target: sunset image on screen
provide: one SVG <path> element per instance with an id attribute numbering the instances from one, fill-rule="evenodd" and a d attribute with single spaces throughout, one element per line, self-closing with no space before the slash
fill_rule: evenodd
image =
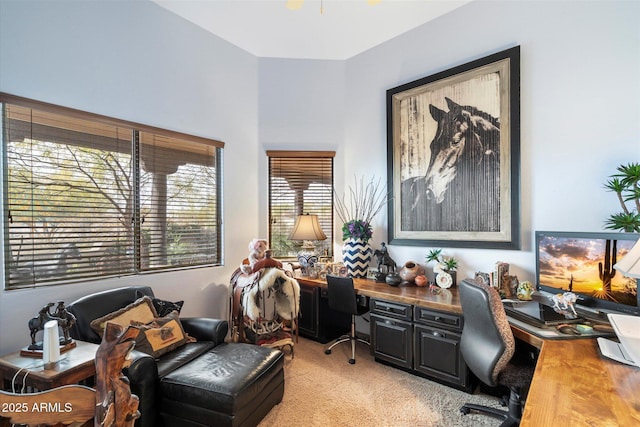
<path id="1" fill-rule="evenodd" d="M 637 288 L 635 279 L 624 276 L 613 268 L 614 264 L 628 253 L 635 242 L 626 240 L 578 239 L 571 237 L 552 237 L 548 236 L 541 239 L 539 246 L 539 278 L 540 284 L 556 288 L 560 290 L 574 292 L 622 303 L 635 305 Z"/>

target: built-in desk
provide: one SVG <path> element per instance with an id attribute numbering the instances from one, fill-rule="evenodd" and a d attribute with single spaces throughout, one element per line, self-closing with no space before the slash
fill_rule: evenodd
<path id="1" fill-rule="evenodd" d="M 541 338 L 530 333 L 525 326 L 515 321 L 511 325 L 515 337 L 539 348 L 540 352 L 520 427 L 591 426 L 610 426 L 623 427 L 640 425 L 640 369 L 609 360 L 600 355 L 595 339 L 554 340 Z M 428 288 L 409 286 L 392 287 L 386 284 L 364 279 L 355 279 L 354 284 L 357 293 L 366 296 L 454 313 L 462 313 L 456 287 L 437 294 L 430 292 Z M 325 281 L 300 278 L 300 282 L 308 286 L 326 287 Z"/>

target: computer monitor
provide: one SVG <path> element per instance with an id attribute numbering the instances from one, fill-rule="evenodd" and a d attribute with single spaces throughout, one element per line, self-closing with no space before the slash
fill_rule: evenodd
<path id="1" fill-rule="evenodd" d="M 623 258 L 640 238 L 640 234 L 634 233 L 598 232 L 572 232 L 536 231 L 536 269 L 537 289 L 555 294 L 565 292 L 574 292 L 578 298 L 576 304 L 605 312 L 615 312 L 640 315 L 637 280 L 623 275 L 613 268 L 614 264 Z"/>

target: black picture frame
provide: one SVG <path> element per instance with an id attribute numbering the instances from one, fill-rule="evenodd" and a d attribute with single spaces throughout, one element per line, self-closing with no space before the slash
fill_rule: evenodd
<path id="1" fill-rule="evenodd" d="M 387 159 L 389 199 L 388 208 L 388 239 L 390 244 L 400 245 L 507 249 L 520 250 L 520 47 L 516 46 L 388 90 L 386 94 L 387 114 Z"/>

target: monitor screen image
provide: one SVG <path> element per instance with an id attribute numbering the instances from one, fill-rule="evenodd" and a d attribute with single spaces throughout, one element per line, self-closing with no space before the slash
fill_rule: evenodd
<path id="1" fill-rule="evenodd" d="M 640 236 L 633 233 L 587 233 L 565 232 L 536 232 L 537 260 L 537 284 L 540 289 L 553 293 L 572 292 L 578 295 L 578 303 L 588 306 L 638 314 L 640 314 L 637 291 L 637 280 L 623 275 L 613 268 L 614 264 L 623 258 L 631 249 Z"/>

